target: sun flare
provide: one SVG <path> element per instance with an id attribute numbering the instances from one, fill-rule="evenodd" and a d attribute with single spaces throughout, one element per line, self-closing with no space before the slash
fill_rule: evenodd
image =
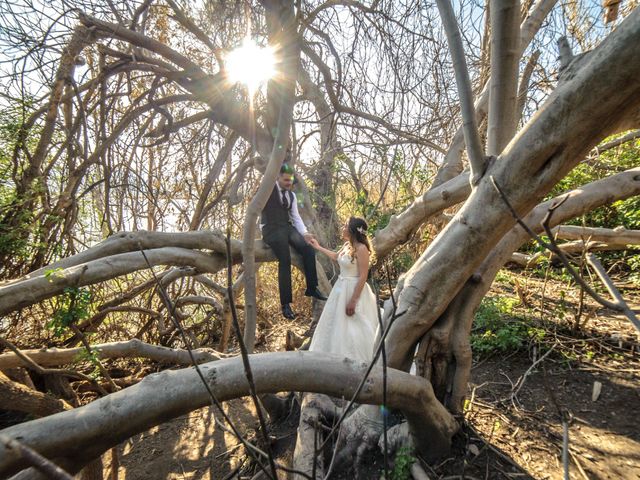
<path id="1" fill-rule="evenodd" d="M 272 47 L 260 47 L 251 39 L 245 38 L 241 46 L 228 53 L 226 60 L 226 67 L 228 74 L 228 78 L 233 82 L 239 82 L 245 84 L 251 91 L 255 91 L 260 85 L 270 79 L 275 73 L 275 59 L 274 52 Z"/>

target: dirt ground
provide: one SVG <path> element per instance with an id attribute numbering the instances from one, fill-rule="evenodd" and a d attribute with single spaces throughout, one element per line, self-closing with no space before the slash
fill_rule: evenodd
<path id="1" fill-rule="evenodd" d="M 167 479 L 199 479 L 206 480 L 221 479 L 228 475 L 245 462 L 245 454 L 241 444 L 232 433 L 225 431 L 216 424 L 215 410 L 210 407 L 195 411 L 135 436 L 118 446 L 119 465 L 117 479 L 122 480 Z M 243 434 L 251 435 L 258 426 L 251 401 L 247 398 L 234 400 L 226 403 L 225 410 Z M 105 463 L 105 473 L 111 474 L 111 459 L 108 455 Z M 218 412 L 218 420 L 223 421 Z"/>

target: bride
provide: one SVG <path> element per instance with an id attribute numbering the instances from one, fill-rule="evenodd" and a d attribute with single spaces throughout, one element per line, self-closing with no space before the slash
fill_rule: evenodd
<path id="1" fill-rule="evenodd" d="M 357 217 L 352 217 L 343 225 L 342 236 L 345 242 L 341 249 L 337 252 L 324 248 L 314 238 L 309 243 L 316 249 L 339 263 L 340 274 L 328 297 L 308 350 L 342 354 L 353 359 L 369 362 L 373 355 L 373 347 L 376 337 L 376 331 L 378 324 L 378 311 L 375 297 L 370 287 L 366 282 L 372 250 L 367 234 L 368 225 L 364 219 Z"/>

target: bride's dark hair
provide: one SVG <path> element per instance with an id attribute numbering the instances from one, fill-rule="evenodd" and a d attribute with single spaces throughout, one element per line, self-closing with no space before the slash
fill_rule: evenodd
<path id="1" fill-rule="evenodd" d="M 370 263 L 375 255 L 369 239 L 367 235 L 368 225 L 364 219 L 360 217 L 355 217 L 351 216 L 346 224 L 350 234 L 349 249 L 349 253 L 353 261 L 356 256 L 355 252 L 354 241 L 358 242 L 365 245 L 371 255 Z"/>

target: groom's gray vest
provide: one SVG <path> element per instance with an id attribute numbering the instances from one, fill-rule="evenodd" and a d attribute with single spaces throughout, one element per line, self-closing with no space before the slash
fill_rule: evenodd
<path id="1" fill-rule="evenodd" d="M 261 214 L 261 224 L 270 227 L 283 227 L 291 224 L 289 213 L 294 198 L 291 191 L 286 191 L 285 190 L 288 202 L 288 206 L 286 209 L 282 204 L 278 188 L 275 186 Z"/>

